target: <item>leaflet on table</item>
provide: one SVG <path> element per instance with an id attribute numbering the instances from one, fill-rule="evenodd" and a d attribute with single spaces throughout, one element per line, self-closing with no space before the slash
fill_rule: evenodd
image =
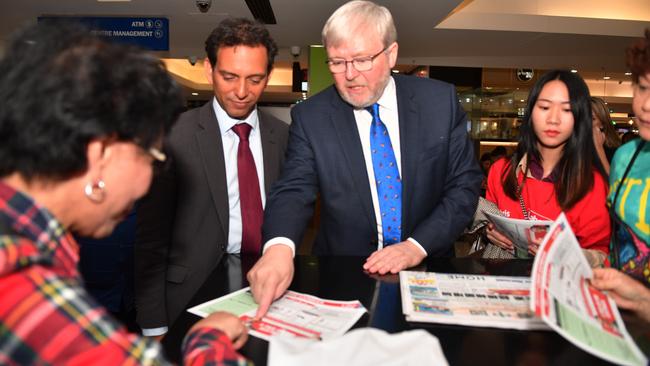
<path id="1" fill-rule="evenodd" d="M 474 326 L 520 329 L 549 329 L 540 319 L 535 317 L 529 307 L 531 282 L 529 277 L 514 277 L 462 274 L 451 274 L 424 272 L 400 271 L 400 282 L 402 297 L 402 308 L 407 320 L 412 321 L 441 323 Z"/>
<path id="2" fill-rule="evenodd" d="M 495 225 L 496 229 L 510 239 L 513 243 L 515 247 L 514 255 L 518 258 L 529 258 L 528 249 L 531 245 L 539 246 L 553 221 L 532 220 L 514 219 L 497 215 L 483 211 L 487 218 Z"/>
<path id="3" fill-rule="evenodd" d="M 564 214 L 561 214 L 550 228 L 549 233 L 541 245 L 534 261 L 532 279 L 531 309 L 551 327 L 572 343 L 586 351 L 614 363 L 628 365 L 646 365 L 648 361 L 638 348 L 627 331 L 614 301 L 606 294 L 590 286 L 588 281 L 593 275 L 592 271 Z"/>
<path id="4" fill-rule="evenodd" d="M 204 318 L 215 311 L 225 311 L 234 314 L 244 321 L 249 327 L 249 333 L 266 340 L 276 335 L 283 334 L 288 334 L 293 336 L 317 339 L 327 339 L 341 336 L 351 328 L 366 311 L 362 304 L 358 301 L 338 301 L 322 299 L 314 296 L 292 291 L 288 291 L 279 299 L 273 302 L 266 316 L 257 321 L 253 320 L 258 307 L 250 291 L 250 286 L 222 297 L 204 303 L 191 308 L 186 311 Z"/>

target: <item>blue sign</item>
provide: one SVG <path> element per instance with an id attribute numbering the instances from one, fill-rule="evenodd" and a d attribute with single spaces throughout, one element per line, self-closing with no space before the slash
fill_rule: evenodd
<path id="1" fill-rule="evenodd" d="M 51 20 L 62 21 L 71 21 L 80 23 L 88 27 L 93 34 L 113 41 L 135 45 L 139 46 L 146 49 L 156 51 L 169 51 L 169 20 L 165 18 L 139 17 L 77 17 L 55 16 L 47 16 L 43 17 L 38 17 L 38 22 Z"/>

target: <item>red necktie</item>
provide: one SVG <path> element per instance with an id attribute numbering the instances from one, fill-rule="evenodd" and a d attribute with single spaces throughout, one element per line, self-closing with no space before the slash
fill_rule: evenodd
<path id="1" fill-rule="evenodd" d="M 252 128 L 248 123 L 240 123 L 231 128 L 236 133 L 240 140 L 237 153 L 237 159 L 239 190 L 242 224 L 242 234 L 241 253 L 246 254 L 259 255 L 261 244 L 261 230 L 263 215 L 263 211 L 258 178 L 254 159 L 249 146 L 249 135 Z"/>

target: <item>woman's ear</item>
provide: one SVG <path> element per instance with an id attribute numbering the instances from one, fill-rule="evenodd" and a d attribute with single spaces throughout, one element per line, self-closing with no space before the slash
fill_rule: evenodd
<path id="1" fill-rule="evenodd" d="M 87 167 L 89 171 L 96 173 L 100 173 L 104 169 L 105 165 L 109 162 L 112 152 L 112 148 L 110 144 L 107 144 L 105 140 L 95 139 L 89 142 L 86 149 Z"/>

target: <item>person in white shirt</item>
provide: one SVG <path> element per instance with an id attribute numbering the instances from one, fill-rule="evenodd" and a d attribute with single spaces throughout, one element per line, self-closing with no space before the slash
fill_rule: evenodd
<path id="1" fill-rule="evenodd" d="M 476 208 L 482 177 L 467 130 L 467 118 L 459 103 L 453 86 L 439 81 L 391 74 L 398 52 L 397 35 L 390 12 L 386 8 L 367 1 L 352 1 L 343 5 L 329 18 L 322 32 L 334 85 L 293 108 L 290 137 L 283 174 L 268 197 L 263 228 L 264 254 L 248 274 L 253 294 L 260 306 L 257 315 L 263 317 L 272 301 L 282 295 L 292 281 L 295 245 L 300 242 L 305 227 L 313 212 L 315 198 L 321 194 L 320 226 L 313 249 L 313 254 L 363 256 L 367 259 L 362 269 L 377 274 L 395 273 L 418 264 L 427 256 L 452 256 L 454 241 L 469 222 Z"/>
<path id="2" fill-rule="evenodd" d="M 241 18 L 223 20 L 206 40 L 207 58 L 203 61 L 207 78 L 213 87 L 214 98 L 203 106 L 183 113 L 163 146 L 170 162 L 160 167 L 149 192 L 138 204 L 135 263 L 136 320 L 146 336 L 158 336 L 164 334 L 225 253 L 241 253 L 255 258 L 261 251 L 261 220 L 267 192 L 280 173 L 287 141 L 288 127 L 286 123 L 259 111 L 256 104 L 267 84 L 278 48 L 267 30 L 258 22 Z"/>

